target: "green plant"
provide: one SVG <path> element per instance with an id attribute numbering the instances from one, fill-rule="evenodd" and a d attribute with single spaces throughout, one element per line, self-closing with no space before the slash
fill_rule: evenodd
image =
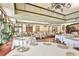
<path id="1" fill-rule="evenodd" d="M 7 19 L 4 19 L 2 20 L 1 21 L 4 26 L 4 27 L 1 31 L 3 37 L 1 38 L 0 45 L 4 44 L 3 43 L 3 40 L 10 40 L 10 37 L 11 39 L 15 31 L 14 32 L 14 28 L 10 27 L 10 26 L 7 21 Z"/>
<path id="2" fill-rule="evenodd" d="M 4 44 L 3 43 L 1 39 L 0 42 L 0 46 Z"/>

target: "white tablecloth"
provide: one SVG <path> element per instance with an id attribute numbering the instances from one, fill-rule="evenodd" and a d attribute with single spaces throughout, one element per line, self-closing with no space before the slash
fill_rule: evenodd
<path id="1" fill-rule="evenodd" d="M 76 37 L 74 40 L 73 37 L 67 37 L 63 35 L 56 35 L 55 38 L 55 40 L 58 39 L 62 42 L 63 42 L 67 45 L 73 47 L 79 47 L 79 40 L 76 40 Z"/>
<path id="2" fill-rule="evenodd" d="M 9 56 L 17 55 L 22 56 L 66 56 L 66 53 L 69 52 L 73 52 L 77 54 L 78 55 L 79 55 L 79 51 L 76 50 L 71 48 L 65 49 L 64 49 L 57 47 L 57 43 L 52 43 L 52 45 L 48 45 L 48 46 L 43 44 L 43 42 L 38 42 L 38 45 L 36 46 L 29 46 L 30 49 L 28 51 L 24 52 L 18 52 L 17 48 L 16 48 L 13 50 L 8 54 L 6 55 Z"/>
<path id="3" fill-rule="evenodd" d="M 19 37 L 15 39 L 14 39 L 12 43 L 12 48 L 10 49 L 12 49 L 17 46 L 27 46 L 31 44 L 31 43 L 35 43 L 36 42 L 36 38 L 34 37 L 21 37 L 23 38 Z"/>

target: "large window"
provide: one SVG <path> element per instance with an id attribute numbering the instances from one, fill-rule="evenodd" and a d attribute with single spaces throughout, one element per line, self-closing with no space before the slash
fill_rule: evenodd
<path id="1" fill-rule="evenodd" d="M 33 32 L 33 26 L 31 24 L 27 24 L 26 27 L 26 32 Z"/>
<path id="2" fill-rule="evenodd" d="M 15 27 L 15 32 L 18 33 L 22 33 L 23 29 L 22 28 L 22 24 L 16 24 Z"/>
<path id="3" fill-rule="evenodd" d="M 40 26 L 36 26 L 36 32 L 39 32 L 40 30 Z"/>
<path id="4" fill-rule="evenodd" d="M 66 26 L 66 32 L 68 33 L 75 32 L 79 32 L 79 23 L 75 23 L 77 24 L 73 24 Z"/>

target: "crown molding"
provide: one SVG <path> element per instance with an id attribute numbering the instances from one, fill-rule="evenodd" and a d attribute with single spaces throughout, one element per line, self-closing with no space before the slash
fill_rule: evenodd
<path id="1" fill-rule="evenodd" d="M 65 16 L 65 15 L 58 12 L 53 11 L 43 7 L 39 6 L 29 3 L 24 3 L 26 4 L 39 8 L 52 12 Z"/>

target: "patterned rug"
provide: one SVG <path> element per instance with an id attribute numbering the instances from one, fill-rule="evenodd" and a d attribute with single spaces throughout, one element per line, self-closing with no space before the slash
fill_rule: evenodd
<path id="1" fill-rule="evenodd" d="M 33 43 L 29 45 L 35 46 L 39 45 L 37 44 L 39 43 Z"/>
<path id="2" fill-rule="evenodd" d="M 24 56 L 21 54 L 13 54 L 15 55 L 11 55 L 14 56 Z"/>
<path id="3" fill-rule="evenodd" d="M 69 56 L 76 56 L 76 53 L 72 52 L 67 52 L 66 55 Z"/>
<path id="4" fill-rule="evenodd" d="M 47 42 L 46 42 L 42 44 L 47 45 L 49 45 L 47 46 L 52 45 L 51 43 Z"/>
<path id="5" fill-rule="evenodd" d="M 27 47 L 19 47 L 18 46 L 17 51 L 21 52 L 25 52 L 29 50 L 31 48 Z"/>
<path id="6" fill-rule="evenodd" d="M 62 44 L 58 44 L 57 47 L 64 49 L 68 49 L 68 47 L 66 45 Z"/>

